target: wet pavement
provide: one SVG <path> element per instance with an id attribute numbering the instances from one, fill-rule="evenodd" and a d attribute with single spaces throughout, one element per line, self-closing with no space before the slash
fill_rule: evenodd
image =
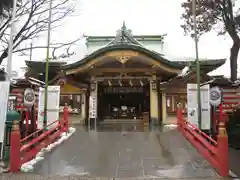
<path id="1" fill-rule="evenodd" d="M 240 149 L 237 149 L 229 148 L 229 159 L 230 163 L 228 164 L 230 164 L 230 168 L 233 172 L 234 173 L 238 176 L 240 177 L 240 168 L 239 164 L 240 160 Z"/>
<path id="2" fill-rule="evenodd" d="M 221 179 L 211 167 L 184 138 L 176 129 L 171 127 L 157 128 L 152 128 L 151 130 L 140 125 L 128 124 L 112 125 L 102 125 L 96 130 L 89 131 L 80 126 L 76 127 L 77 130 L 75 134 L 52 152 L 46 155 L 43 161 L 36 165 L 34 173 L 28 174 L 30 178 L 34 174 L 37 179 L 52 177 L 49 179 L 64 179 L 70 177 L 73 179 L 94 179 L 97 177 L 101 179 L 156 179 L 215 179 Z"/>
<path id="3" fill-rule="evenodd" d="M 83 175 L 87 177 L 118 177 L 122 178 L 131 177 L 150 177 L 173 178 L 218 178 L 217 174 L 211 167 L 179 133 L 177 130 L 167 127 L 160 129 L 157 128 L 150 130 L 141 126 L 140 124 L 136 125 L 132 124 L 112 124 L 110 125 L 101 125 L 96 132 L 96 130 L 89 131 L 79 126 L 75 135 L 50 154 L 48 154 L 43 162 L 37 165 L 35 173 L 45 176 L 60 175 L 60 176 L 71 175 Z"/>

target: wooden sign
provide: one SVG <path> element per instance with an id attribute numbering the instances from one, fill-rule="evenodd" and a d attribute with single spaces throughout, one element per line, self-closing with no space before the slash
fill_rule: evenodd
<path id="1" fill-rule="evenodd" d="M 89 101 L 89 118 L 97 118 L 97 102 L 95 101 L 97 101 L 95 96 L 90 96 Z"/>
<path id="2" fill-rule="evenodd" d="M 106 87 L 105 89 L 104 87 L 104 92 L 107 93 L 142 93 L 144 92 L 144 88 L 142 87 Z"/>

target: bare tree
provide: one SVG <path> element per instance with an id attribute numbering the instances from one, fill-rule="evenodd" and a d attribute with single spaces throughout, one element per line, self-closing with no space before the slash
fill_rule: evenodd
<path id="1" fill-rule="evenodd" d="M 42 48 L 46 48 L 46 46 L 31 46 L 27 47 L 23 45 L 29 44 L 35 39 L 37 39 L 46 33 L 48 29 L 48 14 L 49 8 L 48 4 L 50 0 L 21 0 L 18 6 L 16 14 L 16 26 L 17 26 L 13 41 L 13 53 L 23 53 L 27 51 L 31 48 L 33 49 Z M 59 27 L 64 19 L 68 16 L 72 15 L 74 11 L 75 0 L 52 0 L 53 4 L 52 9 L 52 18 L 51 22 L 52 24 L 52 29 Z M 0 65 L 4 59 L 8 56 L 8 48 L 9 30 L 11 19 L 11 10 L 8 15 L 0 24 Z M 78 39 L 71 42 L 63 43 L 55 43 L 50 45 L 50 48 L 54 49 L 61 48 L 65 46 L 69 46 L 78 41 Z"/>
<path id="2" fill-rule="evenodd" d="M 232 40 L 232 46 L 230 50 L 230 58 L 231 80 L 233 81 L 237 80 L 237 71 L 238 63 L 237 65 L 239 51 L 240 47 L 240 39 L 239 35 L 240 29 L 240 24 L 239 7 L 235 7 L 237 6 L 236 0 L 198 0 L 196 17 L 197 21 L 197 27 L 198 35 L 201 35 L 205 33 L 209 32 L 213 30 L 217 30 L 218 35 L 223 35 L 228 34 Z M 194 35 L 194 29 L 192 17 L 193 16 L 192 9 L 192 4 L 193 0 L 184 0 L 181 5 L 185 9 L 181 17 L 184 22 L 181 26 L 184 30 L 186 34 Z M 233 10 L 236 9 L 236 12 Z"/>

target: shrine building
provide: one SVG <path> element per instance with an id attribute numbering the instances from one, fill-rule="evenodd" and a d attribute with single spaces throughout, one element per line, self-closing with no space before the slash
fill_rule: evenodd
<path id="1" fill-rule="evenodd" d="M 175 120 L 177 104 L 180 102 L 186 107 L 187 100 L 186 87 L 186 83 L 196 83 L 196 77 L 194 60 L 172 60 L 167 58 L 157 50 L 162 47 L 164 36 L 160 35 L 140 35 L 136 36 L 123 24 L 122 28 L 118 30 L 116 36 L 86 36 L 86 45 L 88 52 L 85 57 L 70 64 L 59 62 L 51 62 L 49 68 L 50 84 L 54 85 L 58 84 L 61 85 L 61 107 L 66 103 L 70 106 L 71 112 L 75 118 L 76 123 L 86 123 L 89 118 L 89 113 L 96 113 L 98 121 L 115 121 L 120 119 L 142 121 L 144 114 L 149 116 L 150 122 L 154 124 L 163 123 L 169 123 Z M 207 74 L 225 63 L 225 59 L 205 59 L 200 61 L 201 69 L 201 81 L 204 82 L 214 79 Z M 44 81 L 44 62 L 26 61 L 29 70 L 38 72 L 34 75 L 39 79 Z M 89 104 L 89 97 L 94 98 L 97 103 L 93 110 Z M 181 75 L 182 69 L 191 64 L 190 70 L 186 74 Z"/>

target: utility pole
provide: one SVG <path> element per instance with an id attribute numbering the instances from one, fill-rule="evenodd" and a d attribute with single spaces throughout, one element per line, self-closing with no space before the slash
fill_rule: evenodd
<path id="1" fill-rule="evenodd" d="M 200 80 L 200 64 L 199 60 L 198 43 L 197 27 L 196 18 L 196 0 L 192 0 L 192 7 L 193 17 L 194 29 L 194 33 L 195 49 L 195 54 L 196 69 L 197 85 L 197 100 L 198 108 L 197 106 L 198 110 L 198 124 L 200 130 L 201 128 L 202 121 L 201 106 L 201 97 Z"/>
<path id="2" fill-rule="evenodd" d="M 32 50 L 33 44 L 31 42 L 30 47 L 30 59 L 28 60 L 32 61 Z"/>
<path id="3" fill-rule="evenodd" d="M 10 28 L 10 35 L 8 49 L 7 67 L 7 79 L 9 82 L 12 76 L 12 56 L 13 52 L 12 54 L 13 48 L 13 37 L 15 33 L 15 24 L 16 14 L 17 0 L 13 0 L 13 3 L 12 14 Z"/>
<path id="4" fill-rule="evenodd" d="M 47 43 L 46 59 L 45 68 L 45 83 L 44 100 L 44 113 L 43 126 L 46 127 L 47 125 L 47 109 L 48 93 L 48 82 L 49 60 L 49 54 L 50 44 L 51 28 L 52 11 L 52 0 L 50 0 L 49 3 L 49 9 L 48 26 Z"/>

